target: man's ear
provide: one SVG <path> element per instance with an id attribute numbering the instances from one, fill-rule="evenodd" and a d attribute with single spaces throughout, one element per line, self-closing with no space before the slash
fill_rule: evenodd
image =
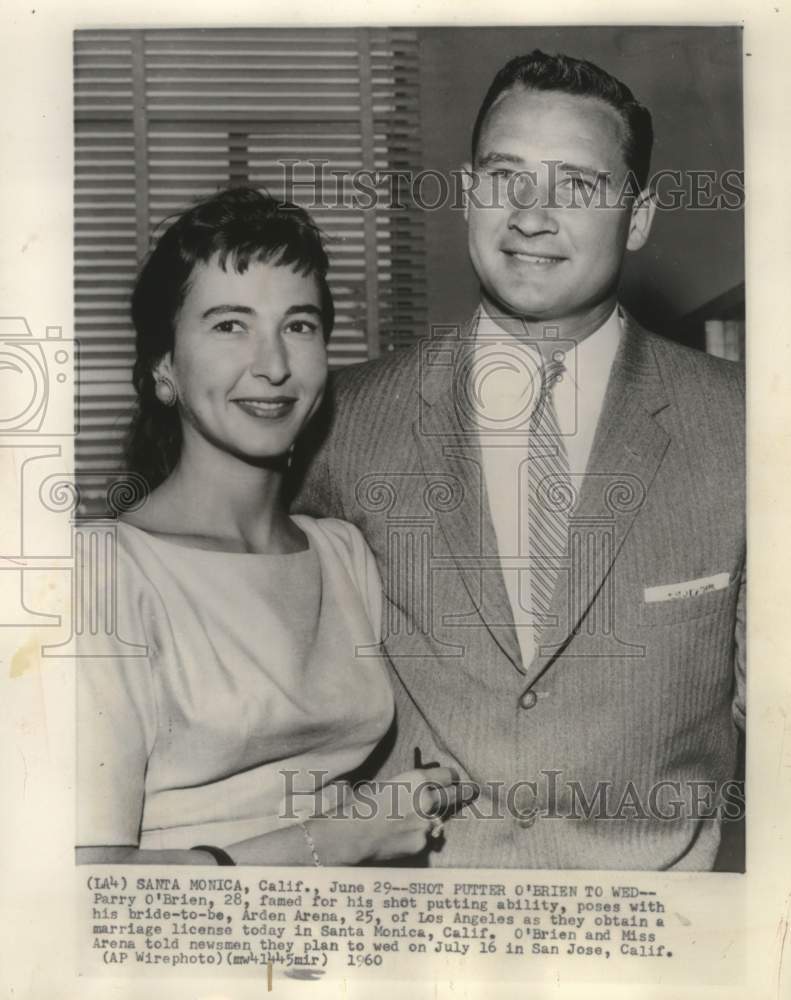
<path id="1" fill-rule="evenodd" d="M 650 190 L 647 188 L 638 194 L 632 207 L 626 248 L 631 251 L 640 249 L 647 241 L 653 223 L 656 207 L 656 202 Z"/>
<path id="2" fill-rule="evenodd" d="M 475 182 L 475 177 L 471 163 L 467 162 L 462 164 L 460 175 L 462 186 L 462 199 L 464 218 L 467 222 L 469 218 L 469 208 L 470 200 L 469 193 L 474 190 Z"/>

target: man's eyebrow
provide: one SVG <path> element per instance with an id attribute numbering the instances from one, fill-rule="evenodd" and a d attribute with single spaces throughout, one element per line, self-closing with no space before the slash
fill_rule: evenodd
<path id="1" fill-rule="evenodd" d="M 607 179 L 610 175 L 610 171 L 606 170 L 601 170 L 592 166 L 572 163 L 567 161 L 563 161 L 557 164 L 559 170 L 567 173 L 571 173 L 577 175 L 583 175 L 591 177 L 595 179 Z"/>
<path id="2" fill-rule="evenodd" d="M 550 165 L 563 172 L 586 176 L 596 179 L 607 179 L 611 173 L 586 164 L 578 164 L 568 161 L 547 160 L 545 164 Z M 515 154 L 492 151 L 483 155 L 477 162 L 477 167 L 484 167 L 498 163 L 505 163 L 517 166 L 525 166 L 526 161 L 521 157 Z"/>
<path id="3" fill-rule="evenodd" d="M 479 167 L 487 166 L 493 163 L 507 163 L 517 165 L 521 165 L 525 162 L 522 158 L 515 154 L 511 154 L 502 152 L 493 151 L 483 155 L 477 159 L 476 164 Z"/>

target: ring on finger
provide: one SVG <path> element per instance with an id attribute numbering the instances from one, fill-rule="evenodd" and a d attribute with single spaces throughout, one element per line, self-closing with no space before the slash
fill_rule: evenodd
<path id="1" fill-rule="evenodd" d="M 443 808 L 444 803 L 442 794 L 437 786 L 428 786 L 425 790 L 430 796 L 431 800 L 424 812 L 430 817 L 438 815 Z"/>

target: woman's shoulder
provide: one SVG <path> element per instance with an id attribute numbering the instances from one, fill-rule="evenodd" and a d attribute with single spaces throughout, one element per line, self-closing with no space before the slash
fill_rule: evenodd
<path id="1" fill-rule="evenodd" d="M 320 559 L 325 563 L 330 562 L 340 563 L 353 582 L 362 599 L 375 635 L 379 635 L 381 610 L 381 578 L 372 552 L 359 529 L 349 522 L 335 518 L 314 518 L 303 515 L 292 515 L 292 519 L 307 535 L 312 545 L 318 550 Z"/>
<path id="2" fill-rule="evenodd" d="M 305 533 L 311 540 L 328 544 L 342 557 L 346 557 L 357 560 L 362 556 L 367 557 L 370 551 L 363 536 L 357 527 L 349 522 L 336 518 L 315 518 L 304 515 L 291 515 L 293 520 Z"/>
<path id="3" fill-rule="evenodd" d="M 117 520 L 116 525 L 116 546 L 119 562 L 131 574 L 141 573 L 145 578 L 147 574 L 149 560 L 148 556 L 156 539 L 147 531 L 127 521 Z"/>
<path id="4" fill-rule="evenodd" d="M 134 575 L 142 572 L 142 554 L 145 547 L 143 541 L 145 533 L 123 521 L 117 519 L 104 521 L 98 529 L 95 521 L 84 523 L 78 520 L 73 529 L 74 544 L 82 547 L 97 548 L 103 552 L 106 567 L 126 575 Z"/>
<path id="5" fill-rule="evenodd" d="M 196 569 L 188 564 L 182 566 L 183 560 L 174 558 L 175 546 L 171 543 L 165 543 L 148 532 L 128 522 L 119 520 L 115 522 L 114 567 L 117 588 L 127 600 L 158 603 L 157 595 L 173 581 Z"/>
<path id="6" fill-rule="evenodd" d="M 75 538 L 75 543 L 93 551 L 97 555 L 85 569 L 90 579 L 89 591 L 85 595 L 85 600 L 90 602 L 94 615 L 109 617 L 99 632 L 87 630 L 79 638 L 80 655 L 88 657 L 134 657 L 133 664 L 139 664 L 141 655 L 139 649 L 130 653 L 130 648 L 148 644 L 160 604 L 155 577 L 133 532 L 120 521 L 105 522 L 101 529 L 102 539 Z M 119 659 L 117 665 L 119 669 L 125 666 L 125 660 Z M 93 522 L 87 530 L 95 532 L 96 528 Z M 75 529 L 78 535 L 82 527 L 78 524 Z"/>

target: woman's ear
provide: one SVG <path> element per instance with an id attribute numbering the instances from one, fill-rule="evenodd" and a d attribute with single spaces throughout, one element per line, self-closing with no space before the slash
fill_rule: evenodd
<path id="1" fill-rule="evenodd" d="M 172 368 L 172 355 L 169 351 L 157 363 L 152 369 L 152 374 L 154 381 L 154 393 L 159 402 L 168 407 L 175 405 L 178 399 L 178 386 Z"/>
<path id="2" fill-rule="evenodd" d="M 152 369 L 152 375 L 155 381 L 163 377 L 167 377 L 174 381 L 174 377 L 172 369 L 172 353 L 170 352 L 162 356 Z"/>

